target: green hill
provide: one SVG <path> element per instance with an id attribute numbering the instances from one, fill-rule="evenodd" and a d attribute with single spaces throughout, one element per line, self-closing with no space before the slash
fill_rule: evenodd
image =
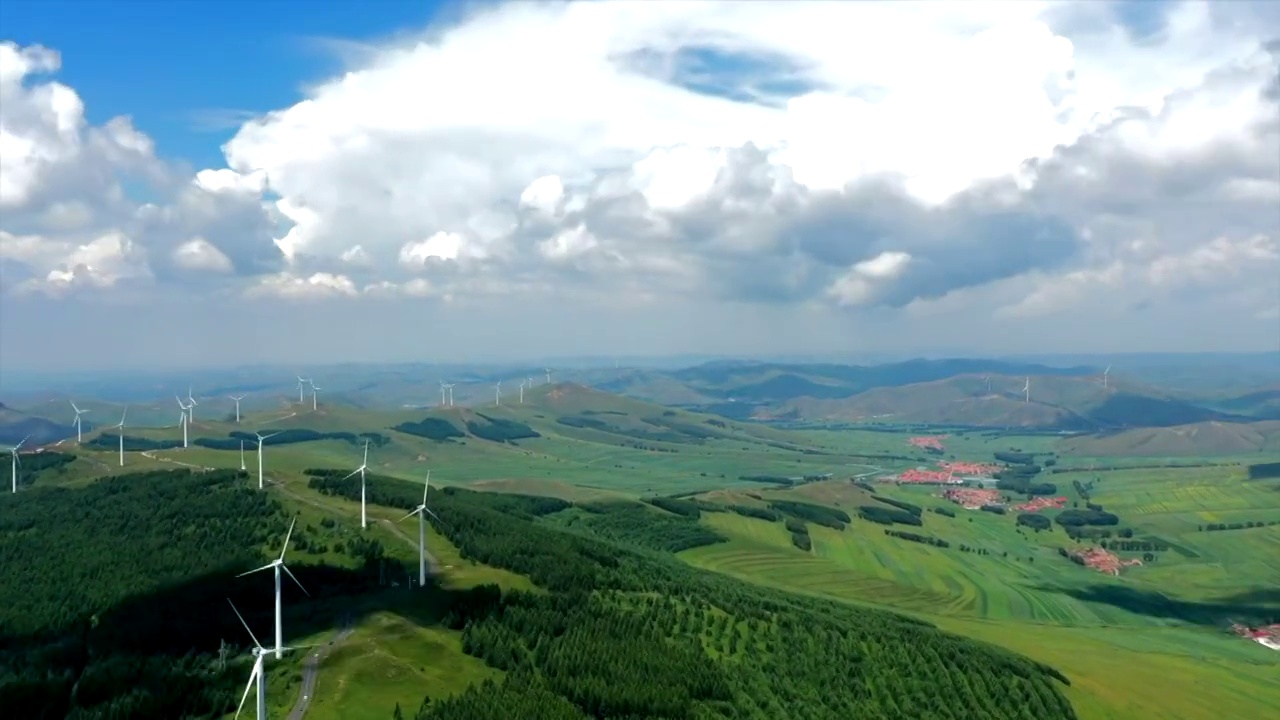
<path id="1" fill-rule="evenodd" d="M 0 402 L 0 446 L 11 447 L 26 438 L 26 446 L 33 447 L 47 444 L 75 436 L 75 429 L 69 424 L 55 422 L 45 418 L 29 414 L 6 406 Z"/>
<path id="2" fill-rule="evenodd" d="M 1042 428 L 1081 430 L 1147 426 L 1168 426 L 1208 421 L 1223 421 L 1241 418 L 1183 401 L 1160 390 L 1133 385 L 1104 387 L 1095 377 L 1031 376 L 1030 403 L 1022 391 L 1025 377 L 964 375 L 936 381 L 875 389 L 845 399 L 829 400 L 802 398 L 757 411 L 757 416 L 820 421 L 868 422 L 970 426 Z"/>
<path id="3" fill-rule="evenodd" d="M 1208 422 L 1168 427 L 1139 428 L 1100 435 L 1082 436 L 1065 439 L 1060 443 L 1060 452 L 1087 457 L 1195 457 L 1241 455 L 1264 452 L 1280 453 L 1280 421 L 1267 421 L 1251 423 Z"/>

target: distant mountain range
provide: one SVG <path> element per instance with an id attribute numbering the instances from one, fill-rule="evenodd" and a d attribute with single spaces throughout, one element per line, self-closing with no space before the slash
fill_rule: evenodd
<path id="1" fill-rule="evenodd" d="M 64 423 L 56 423 L 47 419 L 22 412 L 6 406 L 0 402 L 0 445 L 6 450 L 26 438 L 28 443 L 33 447 L 54 442 L 74 436 L 75 432 L 72 427 Z M 85 422 L 86 429 L 90 426 Z"/>
<path id="2" fill-rule="evenodd" d="M 875 365 L 856 365 L 718 360 L 680 369 L 622 368 L 551 369 L 555 382 L 572 382 L 654 403 L 713 413 L 739 420 L 990 427 L 1107 432 L 1136 427 L 1169 427 L 1206 422 L 1249 422 L 1280 418 L 1280 366 L 1269 376 L 1266 361 L 1250 356 L 1250 376 L 1268 380 L 1236 392 L 1190 390 L 1187 376 L 1175 388 L 1121 371 L 1110 372 L 1104 385 L 1103 368 L 1086 365 L 1055 366 L 1034 362 L 982 359 L 915 360 Z M 541 386 L 547 380 L 545 367 L 444 367 L 402 365 L 377 368 L 334 366 L 316 377 L 322 387 L 320 402 L 370 409 L 430 407 L 439 403 L 441 380 L 453 383 L 457 405 L 484 404 L 492 397 L 494 384 L 501 380 L 508 395 L 526 378 Z M 193 391 L 201 403 L 196 417 L 224 418 L 234 411 L 230 394 L 244 394 L 243 411 L 290 407 L 298 401 L 295 376 L 241 372 L 192 378 Z M 177 410 L 171 395 L 187 393 L 187 381 L 178 388 L 155 382 L 125 398 L 76 394 L 75 399 L 100 419 L 122 412 L 121 401 L 129 401 L 131 423 L 170 425 Z M 58 392 L 29 397 L 0 413 L 0 444 L 30 433 L 46 442 L 70 436 L 70 425 L 43 418 L 72 397 Z M 1029 403 L 1022 390 L 1027 378 L 1032 382 Z M 1204 371 L 1221 375 L 1218 364 Z"/>

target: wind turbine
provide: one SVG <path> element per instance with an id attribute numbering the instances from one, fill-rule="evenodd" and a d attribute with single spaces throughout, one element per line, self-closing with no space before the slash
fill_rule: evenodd
<path id="1" fill-rule="evenodd" d="M 188 424 L 192 423 L 194 419 L 193 412 L 193 408 L 198 404 L 192 395 L 192 389 L 189 385 L 188 400 L 188 406 L 187 410 L 188 418 Z"/>
<path id="2" fill-rule="evenodd" d="M 267 651 L 261 646 L 243 618 L 228 597 L 228 602 L 244 627 L 254 642 L 252 653 L 254 657 L 254 662 L 252 670 L 235 717 L 237 718 L 242 710 L 251 688 L 257 680 L 256 705 L 256 719 L 261 720 L 266 720 L 267 716 L 265 693 L 265 677 L 263 671 L 263 661 Z"/>
<path id="3" fill-rule="evenodd" d="M 450 382 L 446 387 L 448 391 L 448 405 L 453 408 L 454 402 L 453 392 L 454 384 Z"/>
<path id="4" fill-rule="evenodd" d="M 984 380 L 988 394 L 990 394 L 991 390 L 991 381 L 989 375 L 984 377 Z"/>
<path id="5" fill-rule="evenodd" d="M 313 381 L 308 380 L 311 387 L 313 395 L 313 411 L 317 410 L 317 396 L 318 390 L 323 389 L 323 388 L 316 386 Z"/>
<path id="6" fill-rule="evenodd" d="M 1023 402 L 1030 403 L 1030 379 L 1028 375 L 1025 380 L 1023 391 L 1025 396 L 1025 401 Z"/>
<path id="7" fill-rule="evenodd" d="M 519 404 L 523 404 L 523 399 L 525 387 L 525 381 L 521 381 L 519 388 Z"/>
<path id="8" fill-rule="evenodd" d="M 447 387 L 443 380 L 440 380 L 439 383 L 441 395 L 441 407 L 446 406 L 446 391 Z"/>
<path id="9" fill-rule="evenodd" d="M 501 381 L 498 381 L 495 386 L 495 406 L 501 406 Z"/>
<path id="10" fill-rule="evenodd" d="M 235 421 L 238 425 L 240 422 L 240 402 L 246 395 L 242 395 L 238 396 L 227 396 L 235 402 Z"/>
<path id="11" fill-rule="evenodd" d="M 426 501 L 429 484 L 430 471 L 428 471 L 424 487 L 423 501 L 419 506 L 402 518 L 400 522 L 416 514 L 419 518 L 420 580 L 420 587 L 425 586 L 427 572 L 426 567 L 425 538 L 425 515 L 429 514 L 439 522 L 439 517 L 427 507 Z"/>
<path id="12" fill-rule="evenodd" d="M 254 431 L 257 438 L 258 477 L 259 490 L 263 488 L 263 479 L 264 475 L 263 468 L 263 446 L 265 440 L 281 433 L 279 432 L 264 436 L 261 433 Z"/>
<path id="13" fill-rule="evenodd" d="M 115 426 L 118 430 L 119 448 L 119 463 L 120 467 L 124 467 L 124 457 L 123 434 L 125 419 L 127 415 L 127 406 L 123 410 L 121 421 Z"/>
<path id="14" fill-rule="evenodd" d="M 82 410 L 77 407 L 74 402 L 69 401 L 75 413 L 75 418 L 73 423 L 77 431 L 77 444 L 81 443 L 82 426 L 81 415 L 90 411 L 88 410 Z"/>
<path id="15" fill-rule="evenodd" d="M 1109 373 L 1112 365 L 1108 365 L 1104 371 L 1103 376 L 1103 382 L 1104 390 L 1109 388 Z"/>
<path id="16" fill-rule="evenodd" d="M 240 470 L 245 472 L 246 468 L 244 454 L 244 441 L 243 438 L 240 442 Z"/>
<path id="17" fill-rule="evenodd" d="M 305 402 L 304 397 L 304 385 L 310 381 L 301 376 L 297 376 L 298 381 L 299 399 L 299 404 L 303 404 Z"/>
<path id="18" fill-rule="evenodd" d="M 361 529 L 367 529 L 366 498 L 366 492 L 365 475 L 367 468 L 367 460 L 369 443 L 366 439 L 362 464 L 350 474 L 342 479 L 345 480 L 359 473 L 361 481 Z"/>
<path id="19" fill-rule="evenodd" d="M 551 384 L 551 370 L 549 369 L 545 369 L 546 382 L 547 384 Z"/>
<path id="20" fill-rule="evenodd" d="M 11 455 L 12 493 L 16 494 L 16 490 L 18 474 L 18 468 L 19 462 L 18 457 L 20 448 L 30 436 L 29 435 L 16 445 L 12 447 L 10 451 Z"/>
<path id="21" fill-rule="evenodd" d="M 181 399 L 175 396 L 175 399 L 182 411 L 180 417 L 180 423 L 183 433 L 183 447 L 188 448 L 188 436 L 189 414 L 192 407 L 184 404 Z"/>
<path id="22" fill-rule="evenodd" d="M 282 646 L 281 603 L 281 572 L 282 568 L 308 596 L 309 594 L 284 563 L 284 557 L 292 531 L 296 522 L 296 515 L 291 522 L 280 556 L 267 565 L 236 575 L 240 577 L 263 570 L 274 569 L 275 593 L 275 645 L 274 652 L 276 659 L 280 658 L 282 653 L 286 648 Z"/>

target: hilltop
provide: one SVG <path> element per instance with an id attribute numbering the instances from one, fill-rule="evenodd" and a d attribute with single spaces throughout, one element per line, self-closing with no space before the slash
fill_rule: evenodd
<path id="1" fill-rule="evenodd" d="M 33 446 L 47 444 L 75 436 L 75 430 L 68 424 L 55 422 L 48 419 L 16 410 L 0 403 L 0 444 L 7 448 L 29 437 L 27 443 Z"/>
<path id="2" fill-rule="evenodd" d="M 1062 453 L 1094 457 L 1197 457 L 1220 455 L 1241 455 L 1264 452 L 1271 453 L 1280 452 L 1280 421 L 1267 421 L 1248 423 L 1208 422 L 1168 427 L 1138 428 L 1094 436 L 1083 436 L 1064 439 L 1058 449 Z"/>
<path id="3" fill-rule="evenodd" d="M 1104 387 L 1098 378 L 1091 376 L 1031 376 L 1030 403 L 1022 392 L 1025 376 L 986 375 L 963 375 L 940 380 L 874 389 L 848 398 L 833 400 L 802 398 L 757 410 L 757 417 L 814 421 L 879 422 L 914 424 L 1089 430 L 1120 427 L 1169 426 L 1209 421 L 1226 421 L 1247 419 L 1181 400 L 1161 390 L 1135 385 Z"/>

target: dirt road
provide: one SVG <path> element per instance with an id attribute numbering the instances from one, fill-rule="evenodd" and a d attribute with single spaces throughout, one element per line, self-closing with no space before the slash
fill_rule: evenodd
<path id="1" fill-rule="evenodd" d="M 315 694 L 317 678 L 320 664 L 329 653 L 343 642 L 350 636 L 354 629 L 348 619 L 340 631 L 331 642 L 317 648 L 309 648 L 309 653 L 304 663 L 301 685 L 297 702 L 288 716 L 288 720 L 302 720 Z"/>

